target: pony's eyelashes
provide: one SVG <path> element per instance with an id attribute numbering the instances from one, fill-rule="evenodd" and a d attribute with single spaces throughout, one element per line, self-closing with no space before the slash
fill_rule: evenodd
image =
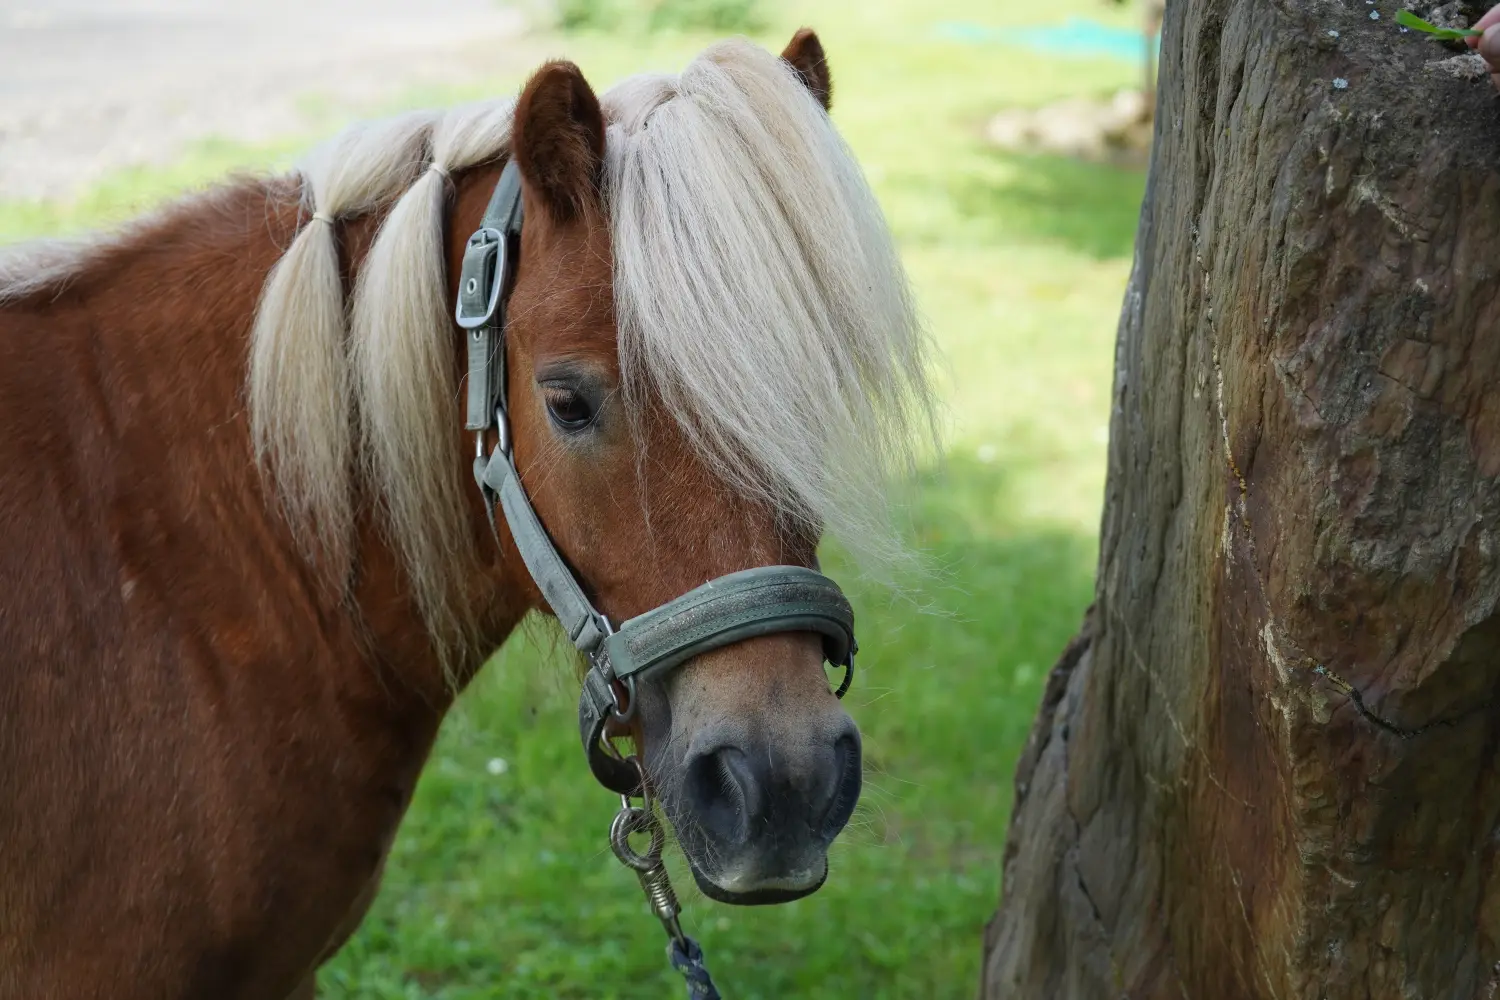
<path id="1" fill-rule="evenodd" d="M 558 430 L 571 434 L 582 433 L 594 424 L 598 414 L 598 401 L 577 386 L 557 381 L 541 383 L 544 403 L 550 420 Z"/>
<path id="2" fill-rule="evenodd" d="M 605 377 L 593 366 L 570 359 L 554 361 L 541 366 L 536 373 L 536 382 L 550 422 L 556 430 L 566 435 L 578 435 L 597 429 L 600 414 L 609 393 Z"/>

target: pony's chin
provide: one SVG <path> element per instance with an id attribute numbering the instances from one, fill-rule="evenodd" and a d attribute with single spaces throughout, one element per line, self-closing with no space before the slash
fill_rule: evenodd
<path id="1" fill-rule="evenodd" d="M 828 866 L 825 858 L 822 873 L 814 882 L 802 887 L 790 888 L 773 885 L 746 891 L 736 891 L 724 888 L 705 875 L 693 861 L 689 860 L 689 867 L 699 888 L 707 897 L 721 903 L 740 906 L 772 905 L 794 901 L 810 895 L 823 886 L 828 876 Z"/>

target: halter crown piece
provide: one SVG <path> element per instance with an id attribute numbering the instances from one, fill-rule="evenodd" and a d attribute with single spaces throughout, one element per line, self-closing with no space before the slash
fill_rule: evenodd
<path id="1" fill-rule="evenodd" d="M 635 687 L 639 677 L 673 670 L 699 654 L 757 636 L 798 631 L 820 633 L 828 662 L 846 668 L 836 695 L 842 697 L 852 682 L 856 645 L 852 608 L 836 582 L 814 570 L 795 566 L 762 566 L 721 576 L 615 627 L 594 607 L 549 536 L 529 500 L 515 466 L 507 416 L 505 328 L 506 297 L 513 281 L 523 219 L 520 172 L 513 159 L 504 168 L 478 230 L 467 240 L 454 319 L 467 335 L 467 429 L 476 433 L 474 474 L 497 540 L 496 502 L 528 571 L 573 644 L 589 661 L 579 704 L 579 731 L 590 769 L 602 786 L 623 796 L 626 811 L 645 814 L 632 820 L 638 832 L 651 832 L 650 790 L 638 760 L 618 755 L 604 737 L 606 722 L 629 723 L 636 709 Z M 660 848 L 653 833 L 653 850 L 634 868 L 673 940 L 668 952 L 688 983 L 690 1000 L 717 1000 L 697 945 L 677 927 L 677 906 L 660 863 Z M 497 433 L 497 446 L 487 456 L 484 438 L 493 427 Z M 629 797 L 645 797 L 646 809 L 629 806 Z"/>

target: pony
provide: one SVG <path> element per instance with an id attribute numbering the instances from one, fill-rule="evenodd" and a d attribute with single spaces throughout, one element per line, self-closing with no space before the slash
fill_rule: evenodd
<path id="1" fill-rule="evenodd" d="M 176 203 L 107 237 L 19 248 L 0 264 L 0 998 L 312 997 L 317 969 L 359 925 L 444 713 L 504 638 L 544 602 L 503 522 L 494 529 L 466 474 L 472 442 L 460 417 L 465 341 L 451 313 L 465 244 L 505 163 L 518 167 L 525 219 L 510 297 L 505 363 L 515 464 L 537 514 L 593 603 L 618 622 L 721 575 L 773 563 L 812 568 L 825 530 L 876 559 L 897 547 L 882 487 L 914 459 L 932 415 L 926 343 L 882 212 L 828 115 L 832 78 L 818 37 L 804 28 L 778 57 L 740 39 L 710 46 L 677 75 L 636 76 L 598 97 L 576 65 L 547 62 L 515 98 L 356 125 L 319 148 L 291 175 L 242 179 Z M 743 639 L 642 684 L 626 731 L 702 887 L 731 904 L 798 898 L 824 882 L 829 844 L 851 815 L 861 776 L 859 732 L 830 689 L 817 636 L 791 632 Z"/>

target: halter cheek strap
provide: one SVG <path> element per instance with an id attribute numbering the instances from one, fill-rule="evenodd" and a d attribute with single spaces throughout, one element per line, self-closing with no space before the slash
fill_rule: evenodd
<path id="1" fill-rule="evenodd" d="M 477 434 L 474 473 L 498 541 L 497 504 L 525 566 L 573 644 L 590 661 L 579 703 L 579 732 L 593 774 L 606 788 L 626 796 L 642 793 L 640 770 L 608 749 L 603 733 L 610 718 L 628 723 L 637 705 L 633 693 L 639 677 L 676 668 L 697 655 L 753 637 L 784 632 L 812 632 L 822 636 L 827 661 L 847 668 L 837 693 L 841 698 L 852 679 L 855 643 L 853 610 L 835 581 L 813 570 L 794 566 L 764 566 L 722 576 L 614 628 L 589 600 L 532 507 L 515 465 L 508 429 L 504 334 L 507 290 L 512 278 L 523 218 L 519 171 L 513 161 L 505 166 L 480 228 L 467 241 L 454 319 L 468 336 L 467 428 Z M 493 427 L 499 432 L 496 449 L 485 455 L 485 433 Z M 623 705 L 616 687 L 632 692 Z"/>

